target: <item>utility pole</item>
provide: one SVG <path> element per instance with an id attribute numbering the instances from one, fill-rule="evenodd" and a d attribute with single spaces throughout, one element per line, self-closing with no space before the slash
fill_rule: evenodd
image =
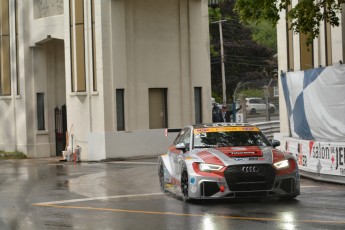
<path id="1" fill-rule="evenodd" d="M 218 23 L 219 27 L 220 40 L 221 58 L 221 67 L 222 81 L 222 85 L 223 101 L 223 105 L 226 105 L 227 101 L 226 92 L 226 87 L 225 74 L 224 57 L 223 39 L 222 28 L 222 22 L 224 22 L 227 20 L 219 20 L 211 23 Z"/>

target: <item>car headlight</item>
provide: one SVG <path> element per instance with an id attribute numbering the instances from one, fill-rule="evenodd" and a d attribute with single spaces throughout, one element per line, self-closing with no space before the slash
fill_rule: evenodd
<path id="1" fill-rule="evenodd" d="M 288 168 L 289 166 L 289 161 L 287 160 L 282 160 L 284 161 L 280 161 L 273 164 L 275 168 L 280 169 Z"/>
<path id="2" fill-rule="evenodd" d="M 218 171 L 222 169 L 223 167 L 223 166 L 211 164 L 200 163 L 199 166 L 200 171 L 208 172 L 213 171 Z"/>

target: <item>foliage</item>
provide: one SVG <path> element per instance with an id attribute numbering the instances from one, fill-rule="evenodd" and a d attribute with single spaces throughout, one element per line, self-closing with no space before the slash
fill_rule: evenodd
<path id="1" fill-rule="evenodd" d="M 209 8 L 208 12 L 209 14 L 209 23 L 215 22 L 221 20 L 221 17 L 220 10 L 217 6 L 217 8 Z M 215 48 L 213 44 L 210 44 L 210 53 L 211 57 L 216 57 L 220 54 L 216 51 L 215 52 Z M 212 34 L 210 34 L 210 40 L 212 40 Z"/>
<path id="2" fill-rule="evenodd" d="M 247 88 L 249 89 L 240 90 L 237 95 L 242 94 L 243 94 L 247 97 L 258 97 L 262 98 L 264 97 L 264 93 L 263 89 Z"/>
<path id="3" fill-rule="evenodd" d="M 242 24 L 239 19 L 237 13 L 233 11 L 235 0 L 225 0 L 220 6 L 220 12 L 223 18 L 227 19 L 222 25 L 224 50 L 226 87 L 227 97 L 229 100 L 234 91 L 238 82 L 252 82 L 252 85 L 261 89 L 263 85 L 267 84 L 276 71 L 277 65 L 276 60 L 274 57 L 275 51 L 267 46 L 261 45 L 252 40 L 252 29 L 247 25 Z M 221 58 L 219 55 L 216 57 L 211 57 L 212 91 L 218 95 L 222 95 Z M 216 52 L 220 53 L 220 49 L 219 28 L 218 24 L 210 24 L 211 45 L 213 45 Z"/>
<path id="4" fill-rule="evenodd" d="M 314 38 L 318 37 L 320 22 L 323 21 L 329 22 L 331 26 L 339 26 L 339 19 L 337 15 L 341 12 L 341 3 L 345 2 L 344 0 L 299 0 L 297 4 L 289 11 L 288 18 L 291 22 L 291 29 L 296 33 L 302 33 L 307 35 L 307 44 L 310 44 Z M 280 17 L 279 13 L 286 10 L 291 4 L 291 0 L 237 0 L 235 10 L 239 14 L 241 21 L 254 21 L 258 22 L 263 21 L 268 21 L 274 25 L 276 25 Z"/>
<path id="5" fill-rule="evenodd" d="M 6 152 L 0 151 L 0 160 L 5 159 L 25 159 L 26 157 L 26 155 L 20 152 Z"/>
<path id="6" fill-rule="evenodd" d="M 220 103 L 221 103 L 222 100 L 220 95 L 218 94 L 216 93 L 218 92 L 212 92 L 212 96 L 215 100 L 215 102 Z"/>
<path id="7" fill-rule="evenodd" d="M 220 9 L 219 7 L 215 8 L 209 8 L 208 13 L 209 11 L 209 21 L 210 23 L 221 20 L 221 16 Z"/>
<path id="8" fill-rule="evenodd" d="M 270 48 L 275 51 L 277 51 L 277 39 L 276 26 L 274 26 L 266 21 L 261 21 L 263 22 L 249 22 L 249 25 L 252 30 L 253 34 L 252 35 L 252 39 L 258 43 L 258 44 L 266 46 Z"/>

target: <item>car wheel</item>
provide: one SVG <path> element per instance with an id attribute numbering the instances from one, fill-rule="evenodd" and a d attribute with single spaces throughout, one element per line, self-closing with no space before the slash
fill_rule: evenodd
<path id="1" fill-rule="evenodd" d="M 295 199 L 297 196 L 298 195 L 290 195 L 288 196 L 280 197 L 280 200 L 286 201 L 290 201 Z"/>
<path id="2" fill-rule="evenodd" d="M 253 108 L 250 110 L 250 114 L 256 114 L 256 110 L 257 109 Z"/>
<path id="3" fill-rule="evenodd" d="M 183 198 L 184 202 L 185 201 L 189 200 L 188 191 L 188 174 L 187 169 L 185 165 L 183 165 L 181 173 L 181 190 Z"/>
<path id="4" fill-rule="evenodd" d="M 275 108 L 273 107 L 272 106 L 269 110 L 269 111 L 271 114 L 275 113 Z"/>
<path id="5" fill-rule="evenodd" d="M 162 162 L 160 162 L 159 170 L 158 173 L 160 185 L 160 189 L 164 194 L 166 191 L 165 187 L 164 172 L 164 167 Z"/>

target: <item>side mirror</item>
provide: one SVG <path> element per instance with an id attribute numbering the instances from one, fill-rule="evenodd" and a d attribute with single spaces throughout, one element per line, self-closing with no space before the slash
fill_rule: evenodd
<path id="1" fill-rule="evenodd" d="M 280 146 L 280 141 L 278 140 L 272 140 L 271 142 L 274 148 Z"/>
<path id="2" fill-rule="evenodd" d="M 185 144 L 183 143 L 178 143 L 177 145 L 176 143 L 176 147 L 175 145 L 176 149 L 181 150 L 184 152 L 185 152 L 186 148 Z"/>
<path id="3" fill-rule="evenodd" d="M 185 144 L 186 143 L 179 143 L 176 145 L 176 149 L 180 150 L 184 152 L 189 151 L 189 143 Z"/>

